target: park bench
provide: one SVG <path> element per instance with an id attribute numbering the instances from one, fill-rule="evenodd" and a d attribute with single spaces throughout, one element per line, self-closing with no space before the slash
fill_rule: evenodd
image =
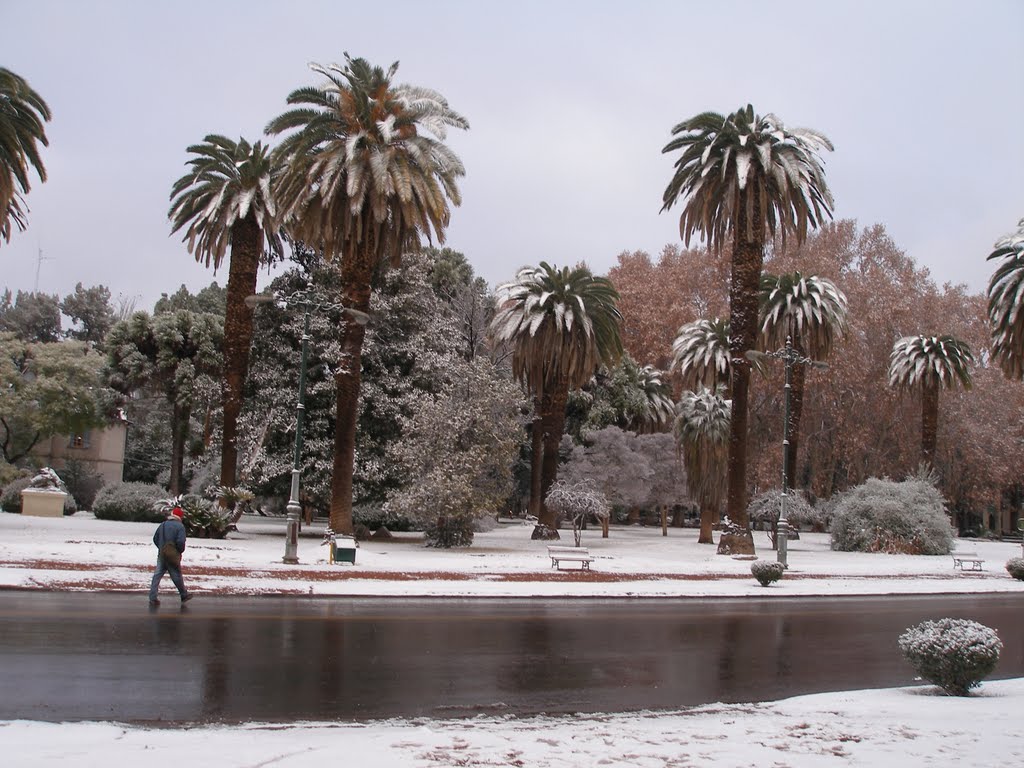
<path id="1" fill-rule="evenodd" d="M 984 560 L 977 555 L 977 553 L 971 552 L 954 552 L 952 555 L 954 569 L 959 567 L 963 572 L 965 563 L 971 564 L 971 570 L 976 570 L 981 571 Z"/>
<path id="2" fill-rule="evenodd" d="M 556 546 L 548 546 L 548 555 L 551 560 L 551 567 L 562 570 L 561 563 L 579 563 L 580 570 L 590 570 L 590 564 L 594 559 L 589 553 L 588 548 L 578 547 Z"/>

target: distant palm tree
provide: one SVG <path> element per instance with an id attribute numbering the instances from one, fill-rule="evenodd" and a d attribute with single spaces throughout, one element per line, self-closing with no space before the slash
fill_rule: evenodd
<path id="1" fill-rule="evenodd" d="M 645 365 L 637 370 L 637 389 L 643 400 L 639 404 L 639 415 L 628 424 L 627 428 L 638 433 L 648 433 L 661 431 L 671 423 L 676 408 L 671 395 L 671 387 L 663 372 L 650 365 Z"/>
<path id="2" fill-rule="evenodd" d="M 345 66 L 313 64 L 311 69 L 328 80 L 324 85 L 299 88 L 288 95 L 288 104 L 299 105 L 270 121 L 267 133 L 287 133 L 275 153 L 283 168 L 274 190 L 290 235 L 339 262 L 343 305 L 365 315 L 368 311 L 373 277 L 383 263 L 398 264 L 404 251 L 420 247 L 422 237 L 442 243 L 450 218 L 449 202 L 457 206 L 462 201 L 456 181 L 466 173 L 461 160 L 444 143 L 448 128 L 468 129 L 468 122 L 435 90 L 393 82 L 398 62 L 386 70 L 345 54 Z M 364 326 L 353 316 L 343 315 L 337 373 L 336 419 L 331 497 L 330 524 L 335 532 L 352 533 L 352 483 Z"/>
<path id="3" fill-rule="evenodd" d="M 793 350 L 802 356 L 819 362 L 830 356 L 836 335 L 845 333 L 847 329 L 847 300 L 845 294 L 830 280 L 813 275 L 804 276 L 799 272 L 777 276 L 765 274 L 761 277 L 760 308 L 760 326 L 761 344 L 765 350 L 785 348 L 787 339 L 791 339 Z M 806 366 L 802 363 L 793 363 L 790 401 L 790 422 L 786 425 L 788 452 L 786 464 L 791 471 L 786 480 L 789 489 L 793 487 L 793 475 L 795 471 L 806 374 Z"/>
<path id="4" fill-rule="evenodd" d="M 794 236 L 798 244 L 806 239 L 808 228 L 818 227 L 831 212 L 833 205 L 818 152 L 833 148 L 826 136 L 808 129 L 787 129 L 775 115 L 758 116 L 751 105 L 727 116 L 707 111 L 676 125 L 671 132 L 676 137 L 663 148 L 664 153 L 682 150 L 674 174 L 663 195 L 663 212 L 682 199 L 686 200 L 680 219 L 680 235 L 687 245 L 695 232 L 701 233 L 710 248 L 720 252 L 727 242 L 732 242 L 732 271 L 730 285 L 730 356 L 733 361 L 731 391 L 733 402 L 729 455 L 728 515 L 735 523 L 748 528 L 746 471 L 747 459 L 747 418 L 750 369 L 744 354 L 756 345 L 759 283 L 766 241 L 778 234 L 784 246 L 788 234 Z M 746 545 L 753 551 L 752 538 Z"/>
<path id="5" fill-rule="evenodd" d="M 678 405 L 674 429 L 677 445 L 683 458 L 689 491 L 700 508 L 700 531 L 698 543 L 713 544 L 712 529 L 727 494 L 727 471 L 731 408 L 731 402 L 724 397 L 724 390 L 720 387 L 713 391 L 702 387 L 698 392 L 684 392 Z"/>
<path id="6" fill-rule="evenodd" d="M 189 146 L 187 151 L 195 156 L 186 163 L 192 168 L 173 185 L 171 193 L 172 204 L 168 214 L 172 222 L 172 234 L 187 226 L 184 240 L 190 253 L 216 270 L 220 267 L 230 245 L 231 251 L 227 289 L 224 335 L 224 372 L 222 381 L 223 439 L 220 484 L 225 487 L 236 486 L 237 456 L 237 423 L 243 402 L 243 388 L 246 377 L 253 330 L 253 310 L 245 304 L 245 297 L 255 293 L 258 269 L 266 247 L 280 251 L 275 206 L 270 186 L 273 169 L 269 149 L 258 142 L 252 146 L 244 138 L 236 142 L 220 135 L 208 135 L 201 144 Z"/>
<path id="7" fill-rule="evenodd" d="M 901 337 L 894 345 L 890 360 L 889 375 L 890 386 L 906 389 L 920 389 L 922 393 L 922 431 L 921 444 L 922 460 L 931 466 L 934 456 L 937 432 L 939 395 L 940 388 L 953 388 L 957 383 L 970 390 L 972 383 L 969 365 L 974 361 L 968 344 L 949 335 L 935 336 L 919 336 Z"/>
<path id="8" fill-rule="evenodd" d="M 23 232 L 27 226 L 27 208 L 23 197 L 30 191 L 29 170 L 34 170 L 42 183 L 46 181 L 46 173 L 37 145 L 49 146 L 43 123 L 51 120 L 51 113 L 45 101 L 23 78 L 5 68 L 0 67 L 0 235 L 6 243 L 10 241 L 13 223 Z"/>
<path id="9" fill-rule="evenodd" d="M 1003 259 L 990 279 L 988 287 L 988 312 L 992 335 L 992 355 L 1008 378 L 1019 380 L 1024 379 L 1024 219 L 1022 219 L 1016 232 L 998 240 L 988 259 Z"/>
<path id="10" fill-rule="evenodd" d="M 678 370 L 684 388 L 694 390 L 704 387 L 714 389 L 720 385 L 729 387 L 732 370 L 730 359 L 729 321 L 716 318 L 711 320 L 701 319 L 681 326 L 673 343 L 673 370 Z"/>
<path id="11" fill-rule="evenodd" d="M 594 276 L 585 266 L 558 269 L 543 262 L 538 267 L 521 269 L 514 280 L 497 288 L 498 310 L 490 326 L 493 340 L 512 346 L 512 374 L 523 383 L 534 397 L 536 414 L 533 426 L 533 457 L 531 481 L 531 511 L 539 517 L 535 538 L 556 538 L 554 511 L 545 509 L 542 502 L 557 477 L 558 451 L 564 428 L 568 390 L 581 387 L 591 379 L 599 365 L 615 365 L 623 354 L 620 330 L 621 316 L 617 307 L 618 295 L 608 278 Z"/>

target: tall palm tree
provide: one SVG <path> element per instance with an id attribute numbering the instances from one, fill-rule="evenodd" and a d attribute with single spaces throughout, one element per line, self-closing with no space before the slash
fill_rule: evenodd
<path id="1" fill-rule="evenodd" d="M 243 388 L 247 373 L 253 329 L 253 310 L 245 304 L 245 297 L 255 293 L 258 269 L 266 247 L 280 251 L 275 206 L 270 187 L 273 170 L 269 148 L 258 142 L 252 145 L 242 138 L 237 143 L 221 135 L 207 135 L 202 144 L 190 145 L 186 151 L 195 156 L 186 163 L 192 168 L 173 185 L 171 193 L 172 203 L 168 215 L 172 222 L 172 234 L 187 226 L 184 239 L 190 253 L 216 271 L 221 265 L 229 246 L 231 250 L 227 288 L 224 342 L 224 371 L 222 380 L 223 440 L 220 482 L 222 486 L 236 486 L 237 456 L 237 423 L 243 402 Z"/>
<path id="2" fill-rule="evenodd" d="M 791 340 L 793 350 L 802 358 L 821 361 L 830 356 L 836 335 L 847 331 L 847 300 L 845 294 L 830 280 L 813 275 L 804 276 L 799 272 L 777 276 L 765 274 L 761 279 L 760 302 L 760 328 L 761 344 L 764 349 L 779 349 L 785 347 L 787 339 Z M 786 427 L 787 458 L 785 465 L 790 468 L 790 475 L 795 472 L 798 442 L 806 375 L 805 363 L 795 362 L 792 367 L 792 381 L 790 399 L 790 419 Z M 787 489 L 793 487 L 793 476 L 786 477 Z"/>
<path id="3" fill-rule="evenodd" d="M 932 464 L 936 445 L 939 396 L 940 389 L 953 387 L 959 384 L 970 390 L 972 383 L 970 369 L 974 357 L 966 343 L 950 335 L 934 336 L 919 335 L 904 337 L 896 341 L 891 354 L 889 372 L 889 384 L 900 389 L 920 389 L 922 393 L 922 432 L 921 443 L 922 461 Z"/>
<path id="4" fill-rule="evenodd" d="M 724 397 L 724 390 L 720 387 L 713 391 L 703 387 L 698 392 L 684 392 L 678 405 L 674 429 L 677 446 L 683 458 L 689 491 L 700 508 L 700 531 L 698 543 L 713 544 L 712 528 L 727 494 L 727 477 L 728 449 L 730 432 L 731 402 Z"/>
<path id="5" fill-rule="evenodd" d="M 1024 219 L 1022 219 L 1016 232 L 1006 236 L 997 241 L 988 259 L 1003 259 L 990 279 L 988 287 L 988 312 L 992 335 L 992 354 L 1008 378 L 1019 380 L 1024 379 Z"/>
<path id="6" fill-rule="evenodd" d="M 274 190 L 291 235 L 339 262 L 344 306 L 367 314 L 373 277 L 383 262 L 399 263 L 403 251 L 420 247 L 421 238 L 442 243 L 450 218 L 450 205 L 462 202 L 456 181 L 466 173 L 462 162 L 444 143 L 448 128 L 468 129 L 468 122 L 435 90 L 393 82 L 398 62 L 386 70 L 345 54 L 345 66 L 313 64 L 312 70 L 327 79 L 323 85 L 299 88 L 288 95 L 288 103 L 296 106 L 268 123 L 267 133 L 286 134 L 275 153 L 283 168 Z M 332 480 L 330 523 L 334 531 L 352 533 L 352 480 L 364 326 L 346 314 L 341 330 L 341 353 L 337 370 L 336 420 Z"/>
<path id="7" fill-rule="evenodd" d="M 34 170 L 42 183 L 46 181 L 46 171 L 39 153 L 39 145 L 48 146 L 44 123 L 51 120 L 51 113 L 47 104 L 37 92 L 33 90 L 23 78 L 7 69 L 0 67 L 0 235 L 6 243 L 10 241 L 13 223 L 22 231 L 26 229 L 28 209 L 23 199 L 30 189 L 29 171 Z"/>
<path id="8" fill-rule="evenodd" d="M 497 288 L 498 310 L 490 326 L 494 341 L 512 346 L 512 374 L 523 383 L 534 397 L 536 416 L 533 425 L 533 462 L 531 480 L 531 510 L 540 517 L 534 538 L 557 537 L 553 510 L 543 508 L 543 500 L 557 476 L 558 450 L 564 430 L 568 392 L 587 383 L 601 364 L 614 365 L 624 354 L 620 332 L 621 316 L 617 307 L 618 295 L 608 278 L 594 276 L 585 266 L 557 269 L 542 261 L 539 267 L 519 270 L 515 280 Z"/>
<path id="9" fill-rule="evenodd" d="M 720 385 L 729 386 L 732 370 L 730 355 L 729 321 L 716 318 L 710 320 L 702 319 L 681 326 L 673 343 L 673 369 L 679 371 L 684 389 L 696 390 L 703 387 L 714 389 Z"/>
<path id="10" fill-rule="evenodd" d="M 732 365 L 731 395 L 733 400 L 729 456 L 728 516 L 736 523 L 747 528 L 747 418 L 750 369 L 744 353 L 755 348 L 757 331 L 758 291 L 766 240 L 778 234 L 784 244 L 787 236 L 794 236 L 798 243 L 805 241 L 809 227 L 816 227 L 830 214 L 833 205 L 818 152 L 833 147 L 825 136 L 809 129 L 787 129 L 775 115 L 758 116 L 750 105 L 726 116 L 707 111 L 678 124 L 671 130 L 675 138 L 662 149 L 666 153 L 682 150 L 672 178 L 664 192 L 662 211 L 668 210 L 680 199 L 686 200 L 680 218 L 680 235 L 687 245 L 695 231 L 702 235 L 711 249 L 720 252 L 728 241 L 732 243 L 730 294 L 730 345 Z M 752 537 L 747 546 L 753 551 Z"/>

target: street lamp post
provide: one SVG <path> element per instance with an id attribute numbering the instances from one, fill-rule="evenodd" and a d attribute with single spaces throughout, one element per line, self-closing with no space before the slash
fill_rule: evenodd
<path id="1" fill-rule="evenodd" d="M 310 335 L 310 316 L 312 311 L 323 309 L 336 309 L 348 314 L 358 325 L 365 325 L 370 318 L 366 313 L 338 304 L 315 302 L 307 291 L 288 297 L 279 297 L 273 294 L 258 294 L 247 296 L 244 303 L 253 308 L 262 304 L 275 303 L 288 307 L 301 307 L 303 311 L 303 333 L 301 339 L 298 400 L 296 406 L 296 427 L 289 499 L 286 506 L 286 529 L 284 563 L 296 565 L 299 561 L 297 551 L 301 506 L 299 498 L 301 474 L 301 458 L 305 412 L 306 376 Z"/>
<path id="2" fill-rule="evenodd" d="M 786 507 L 791 469 L 789 465 L 789 439 L 791 412 L 792 369 L 794 364 L 803 364 L 827 370 L 827 364 L 816 361 L 799 353 L 793 348 L 791 336 L 787 336 L 785 348 L 771 352 L 749 351 L 746 356 L 750 359 L 768 357 L 782 359 L 785 365 L 783 439 L 782 448 L 783 453 L 782 468 L 782 491 L 780 503 L 780 513 L 776 529 L 777 561 L 788 569 L 788 538 L 790 529 Z"/>

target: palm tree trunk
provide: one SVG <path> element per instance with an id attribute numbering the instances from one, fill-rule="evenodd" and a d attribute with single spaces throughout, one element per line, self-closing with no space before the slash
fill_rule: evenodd
<path id="1" fill-rule="evenodd" d="M 541 489 L 543 454 L 543 398 L 538 396 L 535 400 L 535 411 L 534 418 L 531 424 L 531 455 L 530 496 L 528 513 L 539 520 L 542 509 L 542 498 Z"/>
<path id="2" fill-rule="evenodd" d="M 715 516 L 713 507 L 703 506 L 700 511 L 700 526 L 698 544 L 714 544 L 713 539 L 712 530 Z"/>
<path id="3" fill-rule="evenodd" d="M 921 445 L 922 461 L 929 465 L 933 464 L 937 440 L 937 428 L 939 397 L 939 388 L 937 383 L 925 380 L 922 390 L 922 441 Z"/>
<path id="4" fill-rule="evenodd" d="M 730 286 L 730 352 L 732 363 L 732 414 L 730 426 L 727 505 L 727 514 L 731 521 L 747 530 L 745 542 L 732 542 L 732 553 L 754 554 L 753 540 L 749 531 L 747 483 L 748 401 L 751 367 L 745 356 L 746 352 L 755 349 L 757 327 L 760 277 L 763 265 L 762 218 L 757 187 L 752 187 L 753 199 L 749 200 L 750 188 L 740 194 L 734 240 Z"/>
<path id="5" fill-rule="evenodd" d="M 227 287 L 224 339 L 224 376 L 222 382 L 223 425 L 220 482 L 222 486 L 235 486 L 237 482 L 238 449 L 237 444 L 237 424 L 243 403 L 243 389 L 247 373 L 253 329 L 253 310 L 245 304 L 245 298 L 255 292 L 262 240 L 261 233 L 254 215 L 250 212 L 247 217 L 234 226 L 231 233 L 231 254 Z"/>
<path id="6" fill-rule="evenodd" d="M 352 514 L 354 461 L 356 429 L 359 415 L 359 397 L 361 381 L 361 352 L 366 329 L 343 314 L 341 334 L 341 354 L 335 379 L 337 388 L 333 463 L 331 486 L 330 527 L 334 532 L 351 535 L 354 531 Z M 360 264 L 342 263 L 343 305 L 368 314 L 373 272 L 372 248 L 368 248 Z"/>
<path id="7" fill-rule="evenodd" d="M 796 485 L 794 478 L 797 474 L 797 461 L 799 434 L 805 390 L 806 368 L 804 364 L 797 363 L 793 365 L 790 398 L 790 419 L 787 425 L 787 466 L 789 470 L 787 480 L 787 491 L 793 489 Z M 796 343 L 793 348 L 800 354 L 804 354 Z"/>
<path id="8" fill-rule="evenodd" d="M 555 513 L 548 510 L 544 501 L 549 490 L 556 480 L 559 460 L 559 449 L 564 429 L 568 391 L 568 380 L 564 377 L 559 377 L 553 384 L 550 399 L 545 398 L 545 411 L 543 415 L 543 456 L 541 482 L 541 507 L 542 513 L 539 517 L 539 525 L 555 531 Z"/>
<path id="9" fill-rule="evenodd" d="M 180 495 L 183 491 L 183 484 L 182 480 L 185 445 L 189 429 L 189 423 L 192 409 L 188 406 L 182 405 L 173 402 L 171 430 L 172 434 L 172 444 L 169 486 L 169 491 L 172 496 Z"/>

